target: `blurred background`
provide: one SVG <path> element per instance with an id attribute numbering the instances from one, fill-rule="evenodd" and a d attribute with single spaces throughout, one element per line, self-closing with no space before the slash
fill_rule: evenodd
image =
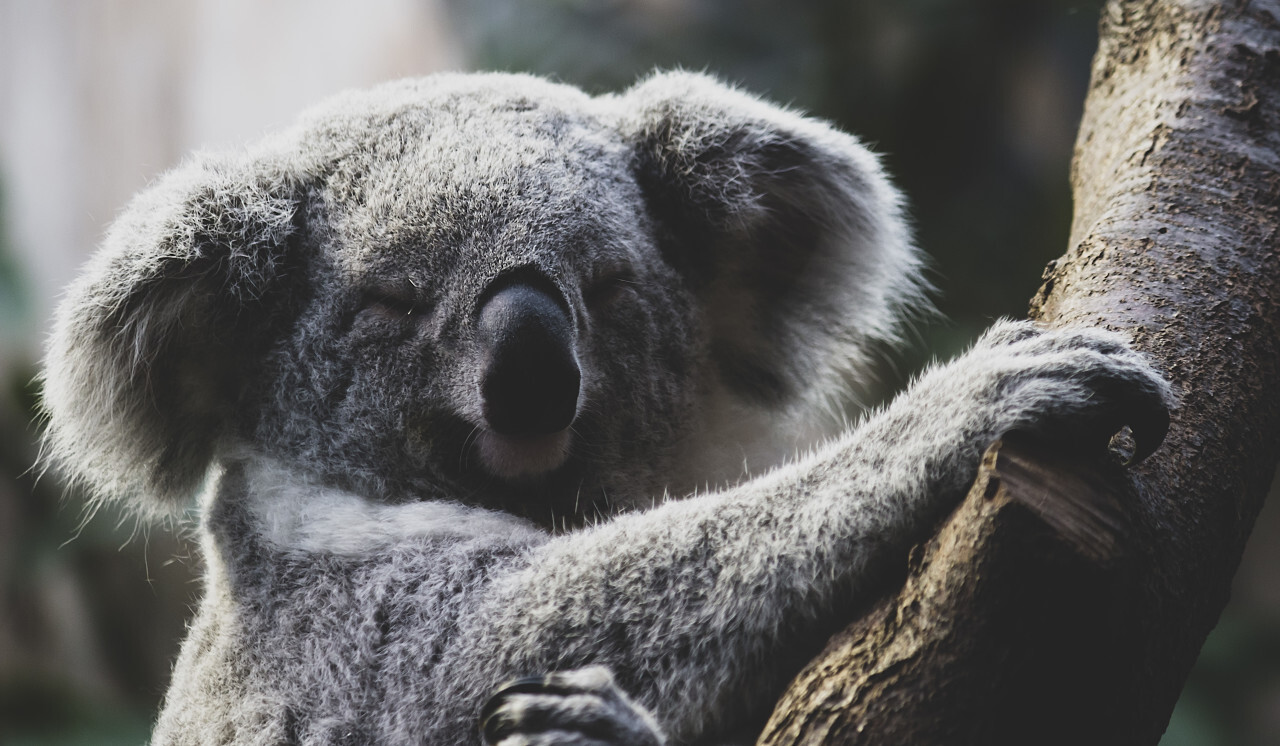
<path id="1" fill-rule="evenodd" d="M 192 149 L 234 147 L 288 121 L 300 109 L 337 90 L 446 69 L 534 71 L 599 92 L 618 89 L 659 65 L 711 71 L 776 101 L 789 103 L 836 122 L 874 145 L 909 196 L 920 243 L 930 256 L 945 318 L 922 329 L 920 348 L 899 358 L 898 377 L 909 375 L 930 356 L 946 358 L 967 345 L 995 316 L 1024 314 L 1046 262 L 1065 251 L 1070 217 L 1069 160 L 1095 46 L 1099 2 L 996 0 L 548 0 L 365 0 L 360 4 L 317 0 L 0 0 L 0 744 L 143 744 L 197 590 L 198 558 L 185 538 L 102 511 L 88 521 L 81 497 L 33 474 L 35 375 L 51 307 L 112 218 L 131 195 Z M 1201 657 L 1162 745 L 1280 744 L 1280 501 L 1273 498 L 1254 532 L 1229 605 Z"/>

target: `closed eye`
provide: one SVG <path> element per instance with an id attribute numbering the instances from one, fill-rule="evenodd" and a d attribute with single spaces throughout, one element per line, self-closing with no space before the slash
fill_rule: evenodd
<path id="1" fill-rule="evenodd" d="M 358 313 L 396 321 L 404 321 L 422 315 L 422 308 L 415 299 L 395 292 L 375 288 L 364 291 Z"/>
<path id="2" fill-rule="evenodd" d="M 590 284 L 584 292 L 584 300 L 589 307 L 600 307 L 608 305 L 624 294 L 638 287 L 639 283 L 633 271 L 629 269 L 624 269 L 605 274 Z"/>

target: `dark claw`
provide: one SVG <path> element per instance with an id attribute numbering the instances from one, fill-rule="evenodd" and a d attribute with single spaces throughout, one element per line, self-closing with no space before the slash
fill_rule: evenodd
<path id="1" fill-rule="evenodd" d="M 486 744 L 492 744 L 497 742 L 508 734 L 513 724 L 495 716 L 497 711 L 510 695 L 542 693 L 549 690 L 544 676 L 531 676 L 513 680 L 502 685 L 491 695 L 482 708 L 479 718 L 482 738 Z"/>
<path id="2" fill-rule="evenodd" d="M 1135 447 L 1133 453 L 1125 463 L 1126 466 L 1134 466 L 1145 460 L 1157 450 L 1164 440 L 1170 427 L 1170 414 L 1163 402 L 1156 402 L 1156 407 L 1143 407 L 1143 411 L 1135 412 L 1130 425 Z"/>
<path id="3" fill-rule="evenodd" d="M 1132 453 L 1124 462 L 1124 466 L 1134 466 L 1145 460 L 1157 450 L 1164 440 L 1170 426 L 1170 396 L 1166 385 L 1159 381 L 1142 381 L 1141 377 L 1130 375 L 1123 378 L 1105 379 L 1092 383 L 1101 398 L 1099 402 L 1103 409 L 1102 418 L 1097 424 L 1107 430 L 1103 435 L 1103 444 L 1125 426 L 1129 427 L 1134 447 Z"/>

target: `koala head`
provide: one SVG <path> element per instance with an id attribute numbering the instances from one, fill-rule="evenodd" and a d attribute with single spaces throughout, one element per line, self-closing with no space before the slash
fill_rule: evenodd
<path id="1" fill-rule="evenodd" d="M 877 346 L 897 337 L 906 312 L 923 307 L 919 268 L 896 194 L 870 153 L 849 136 L 698 75 L 658 74 L 621 94 L 595 97 L 526 75 L 443 75 L 342 95 L 304 115 L 298 124 L 241 153 L 199 156 L 163 177 L 129 205 L 59 309 L 44 376 L 49 452 L 66 471 L 101 495 L 129 496 L 144 512 L 170 512 L 198 489 L 213 465 L 246 451 L 274 459 L 315 479 L 385 501 L 445 499 L 515 512 L 542 522 L 575 521 L 638 506 L 767 468 L 837 428 L 853 389 L 866 377 Z"/>

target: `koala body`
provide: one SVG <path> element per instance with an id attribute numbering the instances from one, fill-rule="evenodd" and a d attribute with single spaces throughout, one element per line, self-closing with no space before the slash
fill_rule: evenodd
<path id="1" fill-rule="evenodd" d="M 910 312 L 927 305 L 899 198 L 872 155 L 850 136 L 695 74 L 659 74 L 620 94 L 599 97 L 523 75 L 443 75 L 339 96 L 246 152 L 195 157 L 133 201 L 60 309 L 44 373 L 49 453 L 67 472 L 103 497 L 127 497 L 146 514 L 170 515 L 197 493 L 206 586 L 153 737 L 156 744 L 463 744 L 590 744 L 712 743 L 751 733 L 791 675 L 904 564 L 906 553 L 962 495 L 985 445 L 1007 430 L 1081 430 L 1160 410 L 1167 391 L 1152 369 L 1114 337 L 1096 332 L 1040 332 L 1026 325 L 1001 324 L 963 358 L 929 372 L 890 405 L 851 430 L 843 422 L 878 348 L 897 339 Z"/>

